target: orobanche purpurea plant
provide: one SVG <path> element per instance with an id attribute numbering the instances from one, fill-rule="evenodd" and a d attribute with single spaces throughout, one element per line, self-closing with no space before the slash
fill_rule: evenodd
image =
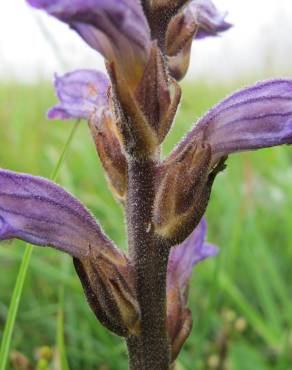
<path id="1" fill-rule="evenodd" d="M 203 217 L 210 197 L 212 185 L 217 174 L 224 169 L 228 155 L 236 152 L 292 143 L 292 80 L 279 79 L 262 82 L 234 93 L 209 110 L 166 158 L 160 159 L 160 147 L 172 126 L 181 96 L 180 80 L 185 76 L 189 65 L 192 42 L 224 32 L 231 26 L 210 0 L 27 0 L 32 6 L 43 10 L 67 24 L 81 36 L 86 43 L 104 56 L 108 75 L 92 70 L 79 70 L 55 77 L 55 88 L 60 102 L 49 111 L 49 119 L 83 118 L 87 121 L 111 189 L 124 208 L 128 234 L 128 253 L 121 252 L 104 233 L 90 212 L 75 198 L 53 182 L 39 177 L 0 170 L 0 240 L 17 238 L 36 245 L 53 247 L 70 254 L 90 306 L 99 321 L 108 329 L 126 340 L 131 370 L 166 370 L 174 368 L 176 359 L 191 330 L 192 316 L 188 306 L 188 286 L 193 266 L 201 260 L 218 253 L 217 247 L 205 242 L 206 222 Z"/>

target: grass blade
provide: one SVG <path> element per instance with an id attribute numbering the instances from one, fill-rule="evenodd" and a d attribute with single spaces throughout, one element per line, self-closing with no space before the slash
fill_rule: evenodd
<path id="1" fill-rule="evenodd" d="M 19 306 L 24 284 L 28 269 L 33 249 L 33 246 L 26 244 L 25 250 L 16 281 L 8 311 L 7 318 L 3 333 L 3 337 L 1 342 L 0 353 L 0 370 L 4 370 L 6 369 L 11 341 Z M 64 147 L 59 159 L 51 175 L 51 179 L 55 180 L 58 173 L 65 158 L 67 152 L 69 148 L 79 124 L 78 120 L 73 127 L 67 140 Z M 67 369 L 62 367 L 62 369 Z"/>

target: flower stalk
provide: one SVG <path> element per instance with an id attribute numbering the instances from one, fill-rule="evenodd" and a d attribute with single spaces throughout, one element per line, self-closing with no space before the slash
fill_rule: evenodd
<path id="1" fill-rule="evenodd" d="M 128 342 L 128 347 L 131 366 L 131 370 L 150 370 L 155 369 L 168 370 L 170 363 L 170 346 L 167 333 L 166 320 L 166 278 L 169 249 L 165 247 L 155 235 L 152 223 L 152 212 L 155 190 L 155 163 L 152 159 L 138 160 L 132 158 L 129 160 L 128 183 L 128 198 L 126 210 L 127 216 L 129 248 L 129 253 L 134 269 L 134 277 L 137 296 L 141 312 L 141 333 L 139 337 L 135 338 L 130 338 Z"/>

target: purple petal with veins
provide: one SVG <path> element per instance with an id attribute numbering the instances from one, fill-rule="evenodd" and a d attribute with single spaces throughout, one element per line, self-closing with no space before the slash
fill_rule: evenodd
<path id="1" fill-rule="evenodd" d="M 100 252 L 115 248 L 105 236 L 89 211 L 75 198 L 60 187 L 46 179 L 25 174 L 21 174 L 6 170 L 0 170 L 0 240 L 20 239 L 36 245 L 49 246 L 59 249 L 77 258 L 81 258 L 85 257 L 89 254 L 91 249 L 95 249 Z"/>
<path id="2" fill-rule="evenodd" d="M 210 144 L 212 149 L 212 163 L 214 164 L 222 157 L 226 156 L 231 153 L 292 143 L 292 80 L 284 80 L 279 79 L 262 82 L 241 90 L 233 94 L 222 101 L 207 112 L 199 121 L 173 152 L 171 156 L 175 155 L 191 143 L 199 143 L 206 142 Z"/>

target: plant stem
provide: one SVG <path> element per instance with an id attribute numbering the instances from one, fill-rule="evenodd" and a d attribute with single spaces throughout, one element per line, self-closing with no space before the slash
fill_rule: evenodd
<path id="1" fill-rule="evenodd" d="M 169 250 L 163 247 L 154 234 L 151 221 L 155 190 L 155 162 L 151 160 L 136 160 L 132 158 L 128 163 L 128 195 L 126 211 L 127 215 L 129 250 L 130 257 L 135 271 L 135 282 L 137 297 L 140 306 L 141 314 L 141 335 L 136 338 L 130 338 L 128 341 L 128 348 L 130 360 L 130 368 L 133 370 L 169 370 L 170 362 L 170 350 L 167 333 L 166 324 L 166 279 L 167 265 Z"/>
<path id="2" fill-rule="evenodd" d="M 9 308 L 6 322 L 3 333 L 0 350 L 0 370 L 5 370 L 6 368 L 11 341 L 15 323 L 16 317 L 18 312 L 19 306 L 24 284 L 33 250 L 33 246 L 26 244 L 25 250 L 18 274 L 16 280 Z M 65 156 L 71 143 L 79 124 L 78 120 L 73 127 L 67 140 L 60 156 L 52 172 L 51 177 L 52 180 L 55 180 L 58 173 L 65 158 Z"/>

